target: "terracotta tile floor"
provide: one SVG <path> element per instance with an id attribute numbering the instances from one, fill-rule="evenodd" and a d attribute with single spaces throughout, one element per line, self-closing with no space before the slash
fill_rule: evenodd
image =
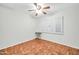
<path id="1" fill-rule="evenodd" d="M 8 48 L 0 50 L 0 54 L 3 55 L 79 55 L 79 49 L 77 49 L 66 46 L 56 43 L 48 41 L 41 39 L 35 38 L 35 39 L 22 43 Z"/>

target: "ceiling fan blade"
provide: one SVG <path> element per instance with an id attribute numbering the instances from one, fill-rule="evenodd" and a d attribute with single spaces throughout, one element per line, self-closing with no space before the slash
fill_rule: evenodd
<path id="1" fill-rule="evenodd" d="M 37 3 L 35 3 L 34 4 L 37 8 Z"/>
<path id="2" fill-rule="evenodd" d="M 37 16 L 39 14 L 37 13 L 34 15 Z"/>
<path id="3" fill-rule="evenodd" d="M 43 14 L 48 14 L 46 12 L 42 11 Z"/>
<path id="4" fill-rule="evenodd" d="M 30 11 L 35 11 L 33 10 L 27 10 Z"/>
<path id="5" fill-rule="evenodd" d="M 50 9 L 50 6 L 47 6 L 42 9 Z"/>

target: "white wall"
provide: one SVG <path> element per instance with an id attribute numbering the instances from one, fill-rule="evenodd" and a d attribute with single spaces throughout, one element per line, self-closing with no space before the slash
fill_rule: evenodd
<path id="1" fill-rule="evenodd" d="M 49 23 L 50 19 L 54 19 L 55 20 L 54 18 L 58 17 L 59 15 L 59 17 L 64 16 L 64 35 L 60 35 L 48 34 L 42 34 L 42 38 L 49 39 L 50 41 L 57 42 L 61 44 L 62 44 L 76 48 L 79 48 L 79 5 L 75 5 L 71 7 L 62 11 L 57 14 L 56 14 L 53 16 L 49 16 L 49 20 L 45 19 L 46 17 L 44 19 L 45 21 L 44 22 L 47 20 Z M 42 21 L 43 21 L 43 20 L 42 19 Z M 44 25 L 43 24 L 43 26 L 44 26 Z"/>
<path id="2" fill-rule="evenodd" d="M 18 44 L 18 43 L 32 39 L 33 39 L 35 30 L 36 22 L 35 20 L 31 18 L 28 14 L 24 14 L 24 12 L 17 10 L 12 10 L 4 8 L 0 8 L 0 49 L 5 48 L 12 45 Z"/>

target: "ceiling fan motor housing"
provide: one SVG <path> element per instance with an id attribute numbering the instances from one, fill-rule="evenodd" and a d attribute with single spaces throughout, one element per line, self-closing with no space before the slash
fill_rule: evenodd
<path id="1" fill-rule="evenodd" d="M 41 8 L 41 6 L 39 4 L 37 7 L 37 10 L 40 10 Z"/>

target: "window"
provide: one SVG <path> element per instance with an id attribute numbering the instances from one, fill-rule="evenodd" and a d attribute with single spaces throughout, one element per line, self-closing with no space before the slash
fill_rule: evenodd
<path id="1" fill-rule="evenodd" d="M 50 19 L 50 17 L 42 20 L 39 24 L 37 32 L 50 33 L 60 34 L 64 34 L 64 16 L 59 16 L 57 17 L 53 17 L 55 18 L 51 17 Z"/>

